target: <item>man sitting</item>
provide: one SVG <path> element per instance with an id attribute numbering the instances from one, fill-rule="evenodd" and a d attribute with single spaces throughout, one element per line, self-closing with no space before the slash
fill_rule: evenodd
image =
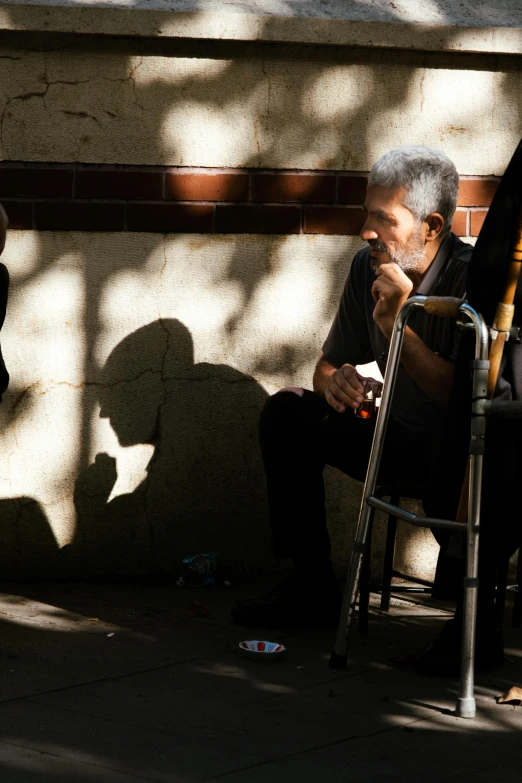
<path id="1" fill-rule="evenodd" d="M 392 150 L 377 161 L 369 174 L 365 206 L 367 218 L 360 235 L 369 245 L 355 255 L 341 298 L 338 311 L 322 350 L 313 378 L 313 390 L 284 389 L 268 399 L 260 419 L 260 440 L 266 474 L 271 528 L 276 555 L 293 559 L 296 579 L 259 599 L 237 603 L 232 612 L 237 622 L 249 625 L 276 626 L 294 623 L 335 624 L 339 617 L 341 595 L 332 569 L 324 503 L 323 470 L 326 464 L 334 466 L 356 479 L 365 480 L 375 423 L 353 415 L 363 400 L 364 384 L 378 394 L 380 385 L 374 378 L 362 378 L 355 366 L 376 361 L 383 375 L 395 317 L 403 303 L 414 294 L 465 297 L 467 264 L 473 249 L 449 231 L 457 204 L 458 176 L 454 165 L 441 150 L 410 146 Z M 380 474 L 381 481 L 397 478 L 427 479 L 430 441 L 444 415 L 453 379 L 454 322 L 449 319 L 433 318 L 420 309 L 413 314 L 406 331 Z"/>

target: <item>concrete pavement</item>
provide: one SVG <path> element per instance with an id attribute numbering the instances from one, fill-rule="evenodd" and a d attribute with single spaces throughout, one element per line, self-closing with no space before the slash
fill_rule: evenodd
<path id="1" fill-rule="evenodd" d="M 427 678 L 393 668 L 388 661 L 390 655 L 422 644 L 437 631 L 448 612 L 414 599 L 396 599 L 389 617 L 373 610 L 368 635 L 356 635 L 348 670 L 338 673 L 327 668 L 334 631 L 329 629 L 293 629 L 261 633 L 242 629 L 229 622 L 229 606 L 240 596 L 255 592 L 255 587 L 202 589 L 139 585 L 3 584 L 0 599 L 0 648 L 2 659 L 0 698 L 0 782 L 5 783 L 103 783 L 164 780 L 170 783 L 255 783 L 369 781 L 380 783 L 454 781 L 474 783 L 511 783 L 520 778 L 522 709 L 496 704 L 495 698 L 512 684 L 522 685 L 522 632 L 506 627 L 508 659 L 504 666 L 478 678 L 478 719 L 469 722 L 453 715 L 458 683 L 452 680 Z M 242 657 L 237 650 L 238 641 L 247 638 L 282 640 L 289 650 L 284 660 L 264 663 Z"/>

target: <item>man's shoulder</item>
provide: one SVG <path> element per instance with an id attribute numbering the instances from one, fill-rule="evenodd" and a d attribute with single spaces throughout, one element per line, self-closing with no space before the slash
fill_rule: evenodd
<path id="1" fill-rule="evenodd" d="M 450 234 L 449 238 L 451 243 L 448 253 L 447 260 L 440 274 L 433 293 L 437 295 L 448 295 L 464 297 L 467 287 L 468 266 L 473 252 L 473 246 L 463 241 L 454 234 Z"/>
<path id="2" fill-rule="evenodd" d="M 451 233 L 452 245 L 449 256 L 451 260 L 460 263 L 466 264 L 470 261 L 474 247 L 470 244 L 463 241 L 455 234 Z"/>
<path id="3" fill-rule="evenodd" d="M 360 265 L 369 261 L 370 253 L 370 246 L 365 246 L 358 251 L 355 255 L 353 259 L 352 264 Z"/>
<path id="4" fill-rule="evenodd" d="M 350 266 L 349 277 L 353 280 L 362 282 L 366 280 L 369 271 L 371 271 L 370 260 L 370 247 L 364 247 L 357 252 L 354 257 Z"/>

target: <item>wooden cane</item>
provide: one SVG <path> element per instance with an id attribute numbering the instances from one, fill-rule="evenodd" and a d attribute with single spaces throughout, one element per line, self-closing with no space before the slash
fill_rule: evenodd
<path id="1" fill-rule="evenodd" d="M 490 366 L 488 378 L 488 386 L 487 393 L 488 399 L 492 399 L 497 383 L 505 344 L 508 340 L 515 310 L 514 299 L 522 264 L 522 207 L 519 213 L 515 241 L 512 248 L 503 297 L 497 306 L 492 327 L 492 338 L 489 355 Z M 457 521 L 466 521 L 468 517 L 468 504 L 469 476 L 470 464 L 468 459 L 465 475 L 462 487 L 457 516 Z"/>

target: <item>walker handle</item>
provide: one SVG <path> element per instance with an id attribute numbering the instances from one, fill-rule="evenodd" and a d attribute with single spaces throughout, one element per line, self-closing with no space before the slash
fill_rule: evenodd
<path id="1" fill-rule="evenodd" d="M 455 297 L 431 296 L 426 298 L 424 305 L 425 311 L 430 315 L 441 317 L 447 317 L 455 319 L 458 317 L 460 307 L 464 301 Z"/>

